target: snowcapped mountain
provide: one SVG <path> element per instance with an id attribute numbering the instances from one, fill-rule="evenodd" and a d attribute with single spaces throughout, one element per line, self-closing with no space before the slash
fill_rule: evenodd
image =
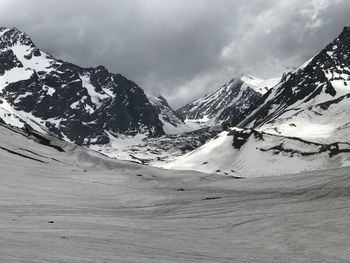
<path id="1" fill-rule="evenodd" d="M 108 156 L 121 160 L 125 160 L 145 164 L 149 164 L 156 160 L 162 160 L 166 159 L 170 156 L 179 156 L 200 146 L 213 137 L 218 133 L 218 131 L 212 130 L 208 127 L 200 128 L 200 126 L 195 124 L 185 124 L 181 118 L 170 106 L 164 97 L 160 96 L 156 97 L 152 96 L 148 96 L 148 98 L 151 103 L 156 109 L 163 124 L 163 128 L 166 134 L 159 137 L 150 137 L 144 134 L 139 134 L 135 136 L 130 136 L 126 134 L 120 134 L 116 136 L 109 134 L 109 143 L 102 145 L 89 145 L 89 148 L 102 153 Z"/>
<path id="2" fill-rule="evenodd" d="M 163 96 L 160 96 L 156 97 L 148 95 L 149 96 L 147 96 L 152 105 L 156 108 L 159 115 L 159 119 L 161 120 L 163 124 L 163 128 L 166 134 L 179 134 L 181 133 L 190 131 L 195 129 L 195 128 L 185 124 L 185 123 L 182 117 L 175 111 L 174 111 Z"/>
<path id="3" fill-rule="evenodd" d="M 350 93 L 347 89 L 350 79 L 349 61 L 350 29 L 346 28 L 342 35 L 324 51 L 295 71 L 284 77 L 283 81 L 260 99 L 261 104 L 242 124 L 245 128 L 229 128 L 217 135 L 215 129 L 208 128 L 184 133 L 188 127 L 163 98 L 147 96 L 136 84 L 120 75 L 111 73 L 103 67 L 83 68 L 56 59 L 36 48 L 27 36 L 15 29 L 0 28 L 0 190 L 1 210 L 0 223 L 1 233 L 0 262 L 101 262 L 186 262 L 348 262 L 350 255 L 348 247 L 349 242 L 350 144 L 348 113 Z M 113 159 L 67 141 L 89 145 L 93 150 L 110 144 L 112 153 L 119 158 L 116 149 L 134 161 L 145 163 L 157 158 L 159 167 L 202 171 L 210 174 L 188 171 L 167 170 Z M 195 150 L 166 163 L 161 160 L 195 148 Z M 242 84 L 238 94 L 252 90 Z M 262 83 L 249 77 L 241 77 L 247 82 Z M 126 150 L 127 139 L 135 144 Z M 309 173 L 302 172 L 315 169 L 328 169 Z M 257 93 L 264 93 L 266 89 L 255 89 Z M 301 172 L 298 176 L 284 174 Z M 283 174 L 266 178 L 255 177 Z"/>
<path id="4" fill-rule="evenodd" d="M 346 26 L 340 36 L 333 41 L 328 45 L 318 54 L 298 68 L 284 77 L 283 81 L 275 88 L 269 92 L 261 106 L 255 111 L 245 120 L 241 123 L 241 127 L 252 127 L 260 131 L 281 135 L 298 137 L 307 140 L 329 143 L 340 141 L 347 141 L 350 134 L 349 126 L 350 86 L 350 28 Z"/>
<path id="5" fill-rule="evenodd" d="M 143 90 L 134 83 L 121 75 L 110 73 L 103 65 L 96 68 L 83 68 L 73 64 L 56 59 L 37 48 L 26 34 L 14 28 L 0 27 L 0 117 L 3 122 L 22 127 L 26 124 L 41 132 L 49 132 L 59 137 L 80 145 L 103 144 L 109 143 L 112 135 L 117 136 L 121 134 L 132 136 L 139 134 L 144 134 L 151 137 L 163 135 L 165 130 L 170 130 L 170 127 L 178 127 L 185 124 L 171 109 L 164 99 L 155 99 L 150 102 Z"/>
<path id="6" fill-rule="evenodd" d="M 258 102 L 265 93 L 279 82 L 279 79 L 264 80 L 247 75 L 243 74 L 239 77 L 233 79 L 216 91 L 207 95 L 188 104 L 176 111 L 185 119 L 196 122 L 204 122 L 213 125 L 217 124 L 228 123 L 231 125 L 237 125 L 248 114 L 256 107 Z"/>
<path id="7" fill-rule="evenodd" d="M 311 170 L 323 169 L 329 167 L 337 167 L 350 165 L 350 70 L 350 28 L 346 26 L 341 34 L 318 54 L 295 70 L 284 76 L 279 84 L 268 91 L 260 101 L 260 105 L 238 125 L 241 129 L 235 128 L 224 132 L 199 148 L 166 164 L 156 164 L 163 167 L 178 169 L 190 169 L 209 172 L 229 173 L 250 176 L 255 174 L 264 175 L 295 173 Z"/>
<path id="8" fill-rule="evenodd" d="M 240 78 L 241 80 L 245 85 L 262 94 L 264 94 L 269 91 L 269 90 L 275 86 L 280 82 L 281 78 L 262 79 L 260 78 L 254 77 L 247 74 L 241 74 Z"/>
<path id="9" fill-rule="evenodd" d="M 346 27 L 339 37 L 318 54 L 298 68 L 279 79 L 264 80 L 245 75 L 235 78 L 218 90 L 185 106 L 175 112 L 163 97 L 147 96 L 142 89 L 133 82 L 118 74 L 111 73 L 102 66 L 95 68 L 84 68 L 56 59 L 37 48 L 27 35 L 14 28 L 0 28 L 0 122 L 40 132 L 53 134 L 62 139 L 82 145 L 87 145 L 92 149 L 117 158 L 169 168 L 180 169 L 188 169 L 239 176 L 274 175 L 349 165 L 350 141 L 349 101 L 350 97 L 350 28 Z M 218 131 L 208 127 L 217 125 L 226 126 L 236 126 L 240 128 L 231 128 L 217 135 Z M 195 121 L 203 124 L 194 125 Z"/>

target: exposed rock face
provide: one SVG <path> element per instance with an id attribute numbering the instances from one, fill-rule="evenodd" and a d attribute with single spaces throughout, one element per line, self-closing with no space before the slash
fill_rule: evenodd
<path id="1" fill-rule="evenodd" d="M 288 174 L 306 171 L 348 166 L 350 157 L 350 27 L 345 27 L 342 33 L 319 53 L 292 72 L 284 75 L 280 83 L 268 91 L 260 100 L 256 109 L 251 112 L 238 126 L 224 131 L 214 138 L 189 154 L 163 165 L 164 168 L 183 169 L 191 169 L 206 172 L 234 173 L 244 176 L 255 176 Z"/>
<path id="2" fill-rule="evenodd" d="M 162 122 L 172 126 L 175 128 L 177 128 L 183 125 L 184 125 L 184 121 L 182 117 L 175 111 L 173 110 L 164 97 L 160 95 L 161 96 L 155 97 L 148 96 L 150 97 L 148 97 L 150 101 L 157 110 L 157 111 Z"/>
<path id="3" fill-rule="evenodd" d="M 234 126 L 241 122 L 251 111 L 255 109 L 263 95 L 272 87 L 278 83 L 278 79 L 267 81 L 261 80 L 244 74 L 239 77 L 233 79 L 216 91 L 184 106 L 177 111 L 184 119 L 186 119 L 203 122 L 210 122 L 214 125 L 221 124 L 226 124 L 230 126 Z"/>
<path id="4" fill-rule="evenodd" d="M 24 119 L 29 118 L 59 137 L 64 138 L 81 145 L 96 144 L 105 144 L 109 142 L 109 134 L 121 134 L 134 135 L 138 133 L 145 133 L 151 136 L 159 136 L 164 134 L 163 125 L 158 116 L 158 110 L 150 103 L 143 90 L 134 83 L 121 75 L 110 73 L 103 65 L 96 68 L 84 68 L 56 59 L 35 47 L 29 37 L 15 28 L 8 28 L 0 27 L 0 96 Z M 3 117 L 5 123 L 7 118 Z"/>
<path id="5" fill-rule="evenodd" d="M 286 121 L 290 121 L 290 127 L 301 128 L 294 124 L 302 119 L 306 124 L 306 113 L 311 121 L 317 119 L 320 124 L 323 118 L 325 123 L 332 124 L 331 114 L 335 117 L 344 116 L 343 121 L 347 121 L 348 116 L 345 116 L 341 105 L 336 105 L 340 102 L 344 105 L 348 99 L 346 95 L 350 93 L 350 27 L 345 27 L 342 33 L 319 53 L 296 70 L 286 75 L 280 84 L 265 95 L 262 105 L 251 116 L 241 123 L 241 127 L 261 127 L 268 124 L 277 126 Z M 327 110 L 333 104 L 333 109 Z M 340 110 L 342 112 L 334 112 Z M 293 118 L 295 123 L 292 123 Z"/>

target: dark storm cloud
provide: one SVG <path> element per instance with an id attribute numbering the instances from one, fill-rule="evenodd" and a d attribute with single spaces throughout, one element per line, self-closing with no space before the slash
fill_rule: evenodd
<path id="1" fill-rule="evenodd" d="M 110 71 L 121 73 L 135 81 L 149 93 L 165 95 L 174 106 L 179 106 L 200 95 L 216 88 L 241 72 L 245 72 L 262 77 L 277 77 L 288 67 L 297 66 L 317 52 L 340 32 L 343 26 L 350 24 L 349 14 L 350 4 L 347 0 L 249 0 L 245 1 L 225 0 L 87 0 L 62 0 L 58 1 L 44 0 L 0 0 L 0 25 L 15 26 L 29 34 L 38 46 L 57 57 L 85 66 L 105 65 Z"/>

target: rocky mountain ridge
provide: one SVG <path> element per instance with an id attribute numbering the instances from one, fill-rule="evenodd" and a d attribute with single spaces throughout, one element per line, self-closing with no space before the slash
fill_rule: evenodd
<path id="1" fill-rule="evenodd" d="M 121 134 L 133 136 L 139 134 L 145 134 L 151 137 L 157 137 L 165 134 L 163 125 L 173 125 L 173 123 L 163 123 L 159 117 L 163 112 L 151 103 L 142 89 L 132 81 L 119 74 L 110 73 L 103 65 L 95 68 L 84 68 L 55 58 L 37 48 L 31 40 L 29 36 L 15 28 L 0 27 L 0 102 L 0 117 L 3 122 L 22 127 L 26 125 L 43 132 L 49 132 L 59 137 L 80 145 L 103 144 L 109 143 L 111 133 L 115 136 Z M 167 104 L 166 108 L 168 116 L 172 113 Z M 181 119 L 176 120 L 181 123 Z"/>
<path id="2" fill-rule="evenodd" d="M 234 78 L 217 90 L 207 95 L 192 102 L 177 110 L 178 114 L 182 116 L 186 120 L 201 122 L 206 123 L 209 125 L 221 125 L 226 123 L 232 126 L 238 125 L 250 112 L 256 108 L 260 100 L 266 92 L 278 83 L 279 79 L 264 80 L 243 74 L 241 76 Z"/>

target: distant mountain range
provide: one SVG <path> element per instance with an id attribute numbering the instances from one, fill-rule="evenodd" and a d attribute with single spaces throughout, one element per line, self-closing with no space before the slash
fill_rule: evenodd
<path id="1" fill-rule="evenodd" d="M 26 34 L 15 28 L 0 27 L 0 122 L 40 133 L 46 133 L 76 144 L 85 146 L 113 157 L 174 169 L 189 169 L 238 176 L 251 175 L 274 175 L 350 165 L 350 28 L 346 27 L 338 37 L 312 58 L 299 67 L 277 79 L 264 80 L 243 74 L 233 79 L 215 91 L 186 105 L 175 111 L 170 107 L 165 98 L 147 95 L 138 85 L 119 74 L 110 73 L 105 67 L 85 68 L 57 59 L 37 48 Z"/>
<path id="2" fill-rule="evenodd" d="M 234 126 L 238 124 L 257 106 L 259 101 L 265 93 L 278 83 L 281 79 L 276 79 L 264 80 L 243 74 L 241 76 L 234 78 L 229 82 L 216 91 L 194 101 L 177 110 L 178 114 L 182 116 L 183 119 L 198 122 L 206 123 L 209 125 L 219 125 L 225 123 Z"/>
<path id="3" fill-rule="evenodd" d="M 264 175 L 282 174 L 350 165 L 350 28 L 346 26 L 340 35 L 320 52 L 295 70 L 283 76 L 280 83 L 270 89 L 259 99 L 254 98 L 254 106 L 240 115 L 232 123 L 239 128 L 230 128 L 201 147 L 190 153 L 166 164 L 162 163 L 158 165 L 168 168 L 179 169 L 192 169 L 207 172 L 214 172 L 230 174 L 251 175 L 257 174 Z"/>

